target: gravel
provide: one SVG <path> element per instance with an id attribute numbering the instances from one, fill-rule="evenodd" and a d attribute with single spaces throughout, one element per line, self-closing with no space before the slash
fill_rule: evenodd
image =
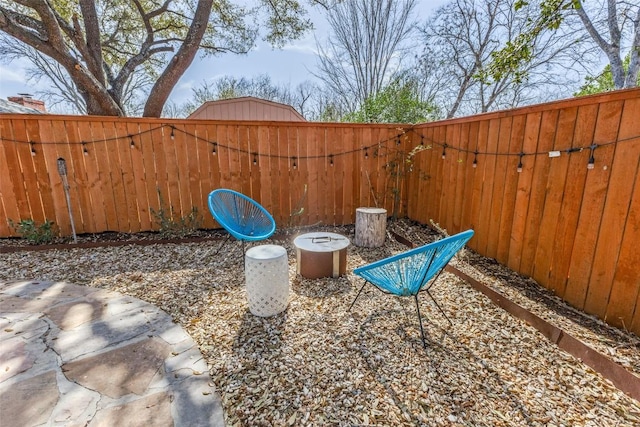
<path id="1" fill-rule="evenodd" d="M 222 398 L 227 423 L 231 426 L 333 425 L 406 426 L 420 425 L 553 426 L 631 426 L 640 424 L 640 403 L 625 395 L 603 377 L 544 338 L 537 330 L 492 304 L 489 299 L 456 276 L 445 272 L 432 291 L 453 323 L 451 327 L 427 297 L 420 300 L 428 343 L 426 350 L 422 345 L 413 299 L 388 296 L 371 287 L 366 288 L 351 311 L 347 309 L 363 282 L 350 273 L 355 267 L 407 249 L 389 236 L 383 248 L 368 249 L 349 246 L 347 275 L 336 279 L 305 279 L 297 274 L 292 232 L 262 243 L 280 244 L 288 249 L 291 292 L 287 311 L 267 319 L 254 316 L 248 311 L 239 243 L 230 242 L 218 256 L 214 255 L 220 241 L 24 251 L 0 254 L 0 281 L 27 279 L 63 281 L 109 289 L 149 301 L 166 311 L 194 338 L 209 366 L 211 378 Z M 640 374 L 640 342 L 635 335 L 612 328 L 567 306 L 532 281 L 466 249 L 454 261 L 457 267 L 616 361 L 634 373 Z M 388 228 L 418 244 L 436 238 L 434 230 L 407 221 L 391 221 Z M 315 227 L 312 231 L 331 231 L 346 235 L 353 241 L 354 227 Z"/>

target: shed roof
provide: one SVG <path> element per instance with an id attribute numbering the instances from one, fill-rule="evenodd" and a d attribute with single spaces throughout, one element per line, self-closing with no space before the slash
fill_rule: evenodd
<path id="1" fill-rule="evenodd" d="M 306 119 L 291 106 L 289 105 L 254 97 L 248 96 L 206 102 L 195 111 L 187 117 L 191 119 L 235 120 L 275 121 L 306 121 Z"/>

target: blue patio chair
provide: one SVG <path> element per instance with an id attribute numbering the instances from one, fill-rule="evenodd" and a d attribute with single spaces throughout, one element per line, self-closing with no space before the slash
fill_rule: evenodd
<path id="1" fill-rule="evenodd" d="M 231 236 L 242 242 L 243 257 L 245 252 L 244 246 L 246 241 L 258 241 L 267 239 L 274 234 L 276 227 L 275 221 L 269 212 L 254 200 L 238 192 L 228 189 L 216 189 L 209 194 L 208 199 L 208 203 L 210 211 L 214 218 L 229 234 L 216 253 L 217 254 L 226 243 Z"/>
<path id="2" fill-rule="evenodd" d="M 474 230 L 468 230 L 457 234 L 404 252 L 355 269 L 353 273 L 363 278 L 365 282 L 348 309 L 350 311 L 367 283 L 373 284 L 383 292 L 399 296 L 413 296 L 415 301 L 423 345 L 426 349 L 426 343 L 419 306 L 418 293 L 422 291 L 426 292 L 440 311 L 451 325 L 453 324 L 431 293 L 430 290 L 445 267 L 453 257 L 467 242 L 474 234 Z"/>

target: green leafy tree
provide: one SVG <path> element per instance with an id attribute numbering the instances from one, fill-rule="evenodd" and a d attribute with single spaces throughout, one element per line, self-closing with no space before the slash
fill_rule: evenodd
<path id="1" fill-rule="evenodd" d="M 540 5 L 540 14 L 538 18 L 529 22 L 518 37 L 506 43 L 504 47 L 492 54 L 493 63 L 478 75 L 485 80 L 498 79 L 505 73 L 516 73 L 521 80 L 527 76 L 522 70 L 522 66 L 532 60 L 531 42 L 542 33 L 548 31 L 557 31 L 570 15 L 577 17 L 583 28 L 596 45 L 606 56 L 609 63 L 615 89 L 627 88 L 637 86 L 640 72 L 640 3 L 621 0 L 606 0 L 597 5 L 588 4 L 592 9 L 588 11 L 581 0 L 541 0 Z M 623 64 L 624 46 L 628 46 L 629 64 L 626 70 Z M 516 10 L 529 4 L 528 0 L 519 0 L 515 5 Z"/>
<path id="2" fill-rule="evenodd" d="M 88 114 L 121 116 L 126 114 L 123 101 L 127 87 L 140 71 L 152 78 L 143 107 L 143 116 L 159 117 L 173 88 L 199 52 L 215 55 L 227 52 L 245 53 L 253 46 L 260 29 L 266 29 L 265 39 L 276 46 L 282 46 L 286 41 L 298 38 L 312 26 L 301 3 L 296 0 L 256 0 L 245 6 L 226 0 L 0 0 L 0 31 L 44 55 L 61 67 L 82 98 Z M 260 27 L 256 18 L 267 15 Z M 318 0 L 308 0 L 312 4 L 325 4 Z"/>
<path id="3" fill-rule="evenodd" d="M 343 120 L 349 122 L 392 123 L 416 123 L 432 121 L 439 117 L 438 108 L 431 103 L 421 100 L 418 85 L 414 79 L 406 78 L 396 78 L 374 95 L 367 98 L 360 109 L 344 116 Z"/>
<path id="4" fill-rule="evenodd" d="M 586 76 L 584 85 L 573 96 L 581 96 L 601 93 L 611 91 L 616 89 L 613 76 L 610 65 L 607 65 L 599 75 L 595 76 Z M 626 71 L 629 66 L 630 58 L 628 55 L 624 61 L 623 65 Z M 636 86 L 640 86 L 640 74 L 637 78 Z"/>

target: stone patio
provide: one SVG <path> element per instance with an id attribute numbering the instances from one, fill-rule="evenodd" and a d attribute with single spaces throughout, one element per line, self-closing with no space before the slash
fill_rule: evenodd
<path id="1" fill-rule="evenodd" d="M 211 385 L 207 366 L 194 342 L 168 315 L 156 307 L 135 298 L 123 296 L 114 292 L 60 282 L 20 281 L 0 284 L 0 418 L 16 426 L 62 425 L 73 426 L 224 426 L 223 412 L 219 396 Z"/>

